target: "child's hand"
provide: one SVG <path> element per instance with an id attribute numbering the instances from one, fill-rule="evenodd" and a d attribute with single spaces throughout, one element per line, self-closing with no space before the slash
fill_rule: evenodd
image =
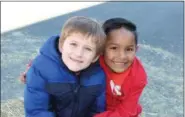
<path id="1" fill-rule="evenodd" d="M 21 73 L 19 77 L 19 80 L 23 83 L 25 84 L 26 82 L 26 74 L 30 67 L 31 67 L 32 61 L 31 61 L 26 65 L 26 69 L 25 72 Z"/>
<path id="2" fill-rule="evenodd" d="M 21 82 L 25 84 L 26 82 L 26 73 L 24 72 L 20 74 L 19 79 Z"/>

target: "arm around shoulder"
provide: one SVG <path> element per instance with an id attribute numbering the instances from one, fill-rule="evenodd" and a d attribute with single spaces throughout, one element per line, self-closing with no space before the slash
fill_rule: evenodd
<path id="1" fill-rule="evenodd" d="M 105 108 L 106 102 L 106 93 L 105 95 L 106 89 L 106 85 L 105 87 L 106 83 L 105 80 L 105 76 L 104 72 L 100 73 L 102 72 L 99 72 L 99 77 L 97 78 L 101 79 L 101 84 L 100 84 L 97 86 L 101 88 L 98 89 L 101 89 L 97 92 L 99 92 L 99 94 L 96 98 L 96 99 L 94 103 L 91 107 L 91 111 L 89 116 L 87 117 L 92 117 L 96 114 L 103 112 L 104 112 L 106 107 Z"/>

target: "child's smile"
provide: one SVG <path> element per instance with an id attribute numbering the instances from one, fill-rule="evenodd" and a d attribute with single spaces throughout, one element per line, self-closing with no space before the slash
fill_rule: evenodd
<path id="1" fill-rule="evenodd" d="M 126 66 L 128 62 L 125 62 L 113 61 L 114 64 L 121 66 Z"/>
<path id="2" fill-rule="evenodd" d="M 83 61 L 81 60 L 70 57 L 70 59 L 74 62 L 79 63 L 83 63 Z"/>

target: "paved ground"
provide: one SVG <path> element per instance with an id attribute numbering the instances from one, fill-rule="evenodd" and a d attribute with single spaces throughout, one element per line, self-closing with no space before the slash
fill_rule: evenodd
<path id="1" fill-rule="evenodd" d="M 144 117 L 183 117 L 183 42 L 183 29 L 183 2 L 110 2 L 83 10 L 64 15 L 28 26 L 24 28 L 19 29 L 9 32 L 1 34 L 1 100 L 5 100 L 19 97 L 23 95 L 23 89 L 24 85 L 20 84 L 17 78 L 19 75 L 19 73 L 25 69 L 25 65 L 28 61 L 30 59 L 34 57 L 42 44 L 49 36 L 54 35 L 59 33 L 63 24 L 65 20 L 72 16 L 77 15 L 85 16 L 95 18 L 101 22 L 109 18 L 114 17 L 123 17 L 129 19 L 137 24 L 139 33 L 139 40 L 140 48 L 137 54 L 143 63 L 146 69 L 148 75 L 148 79 L 149 83 L 144 92 L 141 98 L 141 102 L 144 108 Z"/>

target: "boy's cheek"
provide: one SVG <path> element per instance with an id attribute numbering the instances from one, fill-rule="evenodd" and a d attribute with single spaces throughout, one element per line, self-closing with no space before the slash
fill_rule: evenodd
<path id="1" fill-rule="evenodd" d="M 110 59 L 115 56 L 116 56 L 116 52 L 108 51 L 106 51 L 104 55 L 105 55 L 106 59 Z"/>

